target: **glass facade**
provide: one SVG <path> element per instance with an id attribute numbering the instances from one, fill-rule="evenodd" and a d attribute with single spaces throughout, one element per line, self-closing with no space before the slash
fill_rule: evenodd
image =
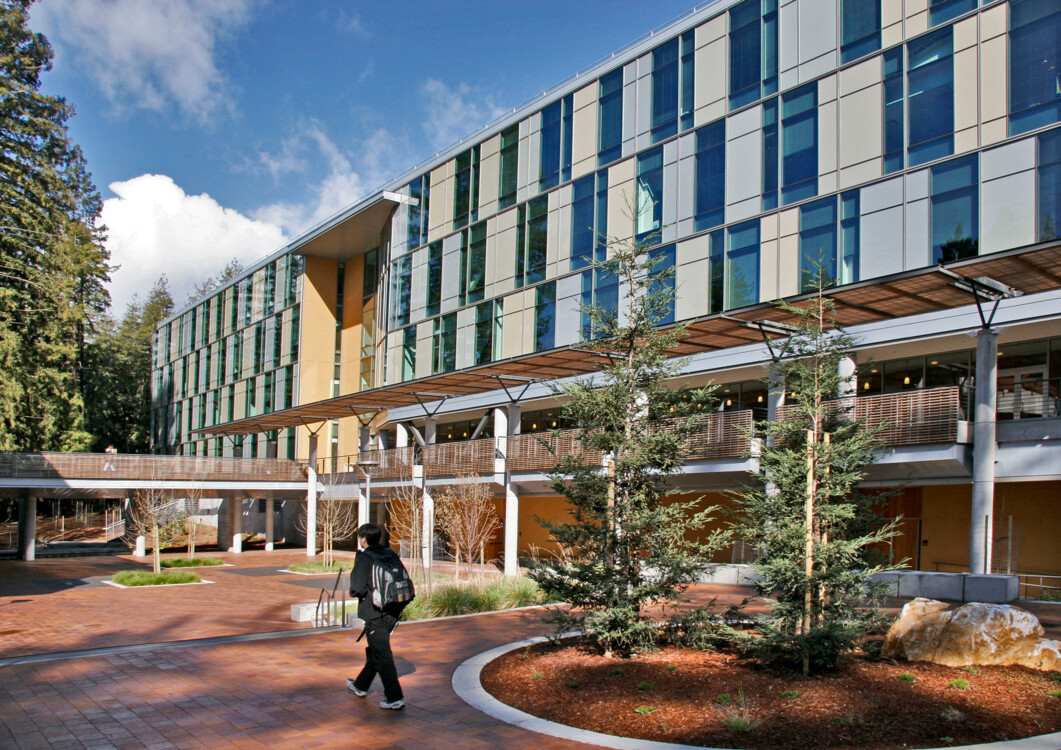
<path id="1" fill-rule="evenodd" d="M 841 62 L 846 63 L 881 49 L 881 0 L 841 0 Z"/>
<path id="2" fill-rule="evenodd" d="M 517 239 L 515 276 L 517 288 L 542 281 L 545 277 L 547 256 L 548 220 L 548 196 L 541 196 L 519 206 L 517 214 Z"/>
<path id="3" fill-rule="evenodd" d="M 458 156 L 455 161 L 454 198 L 454 210 L 453 229 L 460 229 L 470 222 L 478 221 L 479 198 L 480 162 L 481 147 L 477 145 Z"/>
<path id="4" fill-rule="evenodd" d="M 760 255 L 760 227 L 758 219 L 748 222 L 731 227 L 728 231 L 728 250 L 726 258 L 726 300 L 725 309 L 734 309 L 759 303 Z"/>
<path id="5" fill-rule="evenodd" d="M 978 190 L 978 157 L 973 155 L 933 166 L 930 173 L 931 193 L 931 234 L 933 263 L 946 262 L 974 256 L 978 253 L 979 223 Z"/>
<path id="6" fill-rule="evenodd" d="M 696 131 L 696 155 L 695 159 L 696 177 L 695 210 L 695 230 L 699 231 L 723 224 L 725 208 L 725 121 L 720 121 L 703 127 Z"/>
<path id="7" fill-rule="evenodd" d="M 729 10 L 729 58 L 730 66 L 729 99 L 730 109 L 736 109 L 777 92 L 778 80 L 778 31 L 777 0 L 745 0 Z"/>
<path id="8" fill-rule="evenodd" d="M 817 84 L 810 84 L 782 96 L 781 147 L 781 201 L 782 205 L 812 197 L 817 194 L 818 160 L 818 129 Z"/>
<path id="9" fill-rule="evenodd" d="M 500 141 L 499 195 L 498 202 L 501 209 L 515 204 L 517 191 L 518 177 L 519 142 L 519 125 L 514 125 L 501 132 Z"/>
<path id="10" fill-rule="evenodd" d="M 662 228 L 663 206 L 663 148 L 657 148 L 638 156 L 636 207 L 635 225 L 636 229 L 636 242 L 641 243 L 653 243 L 659 241 L 659 233 Z"/>
<path id="11" fill-rule="evenodd" d="M 837 220 L 837 202 L 835 197 L 831 197 L 800 206 L 800 292 L 810 292 L 835 285 L 837 277 L 837 247 L 838 243 Z"/>
<path id="12" fill-rule="evenodd" d="M 573 97 L 569 95 L 542 110 L 542 119 L 540 145 L 539 189 L 545 191 L 571 179 L 573 104 Z"/>
<path id="13" fill-rule="evenodd" d="M 1010 0 L 1009 30 L 1009 134 L 1016 135 L 1061 121 L 1061 5 L 1055 0 Z"/>
<path id="14" fill-rule="evenodd" d="M 1038 187 L 1037 240 L 1041 242 L 1057 239 L 1061 234 L 1059 223 L 1061 219 L 1061 129 L 1056 129 L 1040 135 L 1037 139 Z"/>
<path id="15" fill-rule="evenodd" d="M 921 38 L 907 45 L 908 67 L 907 77 L 908 135 L 908 165 L 914 166 L 953 154 L 954 108 L 953 43 L 953 26 Z"/>
<path id="16" fill-rule="evenodd" d="M 598 115 L 598 164 L 603 166 L 616 160 L 621 156 L 623 135 L 622 131 L 623 109 L 623 70 L 620 68 L 601 77 L 599 84 Z"/>

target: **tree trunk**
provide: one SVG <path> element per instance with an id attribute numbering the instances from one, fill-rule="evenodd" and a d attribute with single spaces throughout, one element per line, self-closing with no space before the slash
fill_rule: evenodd
<path id="1" fill-rule="evenodd" d="M 197 523 L 189 519 L 188 523 L 190 528 L 188 536 L 188 559 L 194 559 L 195 555 L 196 538 L 197 528 Z"/>
<path id="2" fill-rule="evenodd" d="M 152 555 L 153 561 L 153 572 L 157 574 L 161 572 L 160 543 L 160 531 L 157 523 L 152 523 L 152 535 L 153 551 Z"/>
<path id="3" fill-rule="evenodd" d="M 809 634 L 812 626 L 813 608 L 813 586 L 814 542 L 813 534 L 814 524 L 814 499 L 817 487 L 815 472 L 815 448 L 817 436 L 815 430 L 807 430 L 807 487 L 805 501 L 805 587 L 802 633 L 805 639 Z M 809 654 L 806 649 L 806 639 L 803 650 L 802 669 L 804 676 L 809 675 Z"/>

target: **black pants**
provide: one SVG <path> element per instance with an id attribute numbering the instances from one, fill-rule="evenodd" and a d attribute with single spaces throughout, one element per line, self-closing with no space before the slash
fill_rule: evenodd
<path id="1" fill-rule="evenodd" d="M 355 685 L 359 690 L 368 691 L 377 674 L 381 677 L 386 701 L 391 702 L 403 699 L 403 694 L 399 681 L 390 644 L 390 634 L 398 622 L 396 617 L 385 614 L 368 622 L 365 633 L 367 644 L 365 665 L 355 680 Z"/>

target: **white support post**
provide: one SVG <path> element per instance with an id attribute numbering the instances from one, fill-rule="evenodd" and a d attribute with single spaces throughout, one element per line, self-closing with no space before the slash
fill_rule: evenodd
<path id="1" fill-rule="evenodd" d="M 266 512 L 265 526 L 265 551 L 274 551 L 274 522 L 275 500 L 270 498 L 266 499 L 265 514 Z"/>
<path id="2" fill-rule="evenodd" d="M 499 407 L 493 409 L 493 430 L 495 445 L 494 472 L 496 481 L 501 484 L 505 483 L 504 477 L 507 470 L 508 440 L 508 417 L 506 409 Z"/>
<path id="3" fill-rule="evenodd" d="M 371 475 L 363 469 L 359 469 L 364 478 L 364 486 L 359 488 L 358 497 L 358 526 L 369 523 L 370 519 L 371 495 Z"/>
<path id="4" fill-rule="evenodd" d="M 435 517 L 435 506 L 432 494 L 428 488 L 426 468 L 421 464 L 419 468 L 422 483 L 423 515 L 422 541 L 423 547 L 422 551 L 425 571 L 429 571 L 433 564 Z M 426 445 L 434 445 L 436 441 L 437 423 L 435 417 L 425 417 L 423 436 Z"/>
<path id="5" fill-rule="evenodd" d="M 409 430 L 402 424 L 398 422 L 395 426 L 395 448 L 404 448 L 409 446 Z"/>
<path id="6" fill-rule="evenodd" d="M 138 534 L 135 539 L 135 545 L 133 553 L 134 557 L 142 558 L 146 557 L 146 536 L 143 534 Z"/>
<path id="7" fill-rule="evenodd" d="M 35 561 L 36 527 L 37 499 L 31 496 L 19 499 L 19 522 L 18 526 L 19 538 L 19 550 L 21 559 L 25 561 Z"/>
<path id="8" fill-rule="evenodd" d="M 230 500 L 230 511 L 232 536 L 231 545 L 228 551 L 239 555 L 242 551 L 242 531 L 243 509 L 243 497 L 235 497 Z"/>
<path id="9" fill-rule="evenodd" d="M 973 461 L 973 474 L 969 552 L 969 572 L 975 574 L 988 574 L 992 572 L 994 493 L 996 444 L 997 373 L 998 329 L 982 328 L 977 335 L 975 390 L 975 402 Z"/>
<path id="10" fill-rule="evenodd" d="M 318 496 L 317 485 L 318 435 L 314 433 L 309 435 L 309 451 L 308 460 L 307 483 L 306 555 L 312 557 L 316 555 L 317 520 L 317 500 Z"/>
<path id="11" fill-rule="evenodd" d="M 508 481 L 505 485 L 504 553 L 504 575 L 514 577 L 519 575 L 518 553 L 519 535 L 519 498 L 512 483 Z"/>

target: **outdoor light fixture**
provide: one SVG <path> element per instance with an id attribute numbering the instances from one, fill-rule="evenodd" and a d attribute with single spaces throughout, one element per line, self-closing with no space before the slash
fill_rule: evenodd
<path id="1" fill-rule="evenodd" d="M 760 395 L 757 397 L 757 401 L 758 403 L 762 403 L 763 401 L 764 400 L 762 395 Z"/>
<path id="2" fill-rule="evenodd" d="M 869 390 L 871 386 L 870 382 L 866 381 L 868 382 L 865 382 L 864 387 L 865 390 Z"/>
<path id="3" fill-rule="evenodd" d="M 909 376 L 905 376 L 904 379 L 904 385 L 909 385 L 911 382 L 911 380 Z"/>

